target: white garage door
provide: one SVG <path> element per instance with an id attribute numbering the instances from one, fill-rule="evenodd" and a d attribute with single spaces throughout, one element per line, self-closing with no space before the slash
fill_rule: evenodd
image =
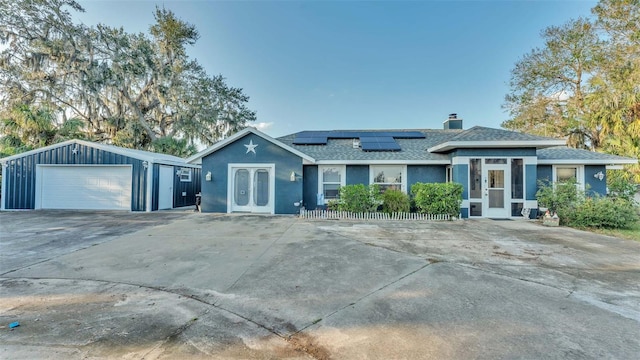
<path id="1" fill-rule="evenodd" d="M 127 165 L 123 166 L 37 166 L 37 178 L 36 199 L 40 201 L 35 208 L 48 209 L 83 209 L 106 210 L 131 210 L 131 200 L 132 166 Z"/>

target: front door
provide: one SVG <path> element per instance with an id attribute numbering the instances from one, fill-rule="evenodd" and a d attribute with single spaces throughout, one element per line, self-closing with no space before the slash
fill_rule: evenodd
<path id="1" fill-rule="evenodd" d="M 486 164 L 483 168 L 484 189 L 483 194 L 483 213 L 485 217 L 496 218 L 507 218 L 510 216 L 507 205 L 509 204 L 507 197 L 510 193 L 510 182 L 507 181 L 507 166 L 500 164 Z"/>
<path id="2" fill-rule="evenodd" d="M 274 165 L 266 165 L 264 166 L 230 166 L 230 179 L 229 177 L 230 190 L 228 196 L 229 212 L 273 213 L 274 213 Z"/>

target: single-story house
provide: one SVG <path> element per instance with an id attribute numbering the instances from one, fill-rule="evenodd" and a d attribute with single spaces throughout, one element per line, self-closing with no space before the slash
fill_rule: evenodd
<path id="1" fill-rule="evenodd" d="M 537 136 L 511 131 L 477 126 L 464 130 L 461 120 L 454 113 L 444 123 L 444 129 L 412 130 L 305 131 L 277 138 L 273 138 L 253 128 L 247 128 L 187 159 L 189 163 L 202 164 L 202 212 L 247 212 L 281 214 L 296 214 L 302 205 L 307 209 L 323 208 L 329 200 L 338 198 L 338 187 L 350 184 L 378 184 L 383 190 L 391 188 L 409 192 L 412 185 L 418 182 L 456 182 L 463 185 L 462 217 L 520 218 L 523 209 L 531 209 L 531 216 L 535 216 L 538 205 L 535 197 L 538 187 L 538 180 L 545 179 L 553 181 L 576 178 L 582 188 L 594 193 L 606 194 L 606 169 L 619 169 L 625 164 L 637 164 L 637 159 L 567 148 L 565 140 Z"/>
<path id="2" fill-rule="evenodd" d="M 0 201 L 2 210 L 39 209 L 82 209 L 107 210 L 152 211 L 194 205 L 196 200 L 196 193 L 200 193 L 201 171 L 200 166 L 187 163 L 184 159 L 169 155 L 130 149 L 80 140 L 70 140 L 1 159 L 2 171 L 2 196 Z"/>

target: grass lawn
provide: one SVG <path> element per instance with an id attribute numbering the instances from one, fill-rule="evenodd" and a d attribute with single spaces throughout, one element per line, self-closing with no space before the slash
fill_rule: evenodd
<path id="1" fill-rule="evenodd" d="M 617 237 L 627 239 L 638 241 L 640 242 L 640 222 L 636 222 L 632 228 L 628 229 L 588 229 L 591 231 L 598 233 Z"/>

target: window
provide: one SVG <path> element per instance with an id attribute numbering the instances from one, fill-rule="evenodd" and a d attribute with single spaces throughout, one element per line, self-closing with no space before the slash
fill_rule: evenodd
<path id="1" fill-rule="evenodd" d="M 449 164 L 446 168 L 446 182 L 448 183 L 453 182 L 453 167 L 450 165 Z"/>
<path id="2" fill-rule="evenodd" d="M 381 166 L 370 166 L 370 174 L 371 184 L 375 184 L 379 186 L 381 193 L 389 189 L 394 189 L 404 191 L 403 179 L 405 179 L 404 173 L 406 172 L 406 166 L 390 165 L 385 165 Z"/>
<path id="3" fill-rule="evenodd" d="M 193 181 L 191 179 L 192 169 L 190 168 L 181 168 L 178 174 L 179 178 L 180 178 L 180 182 L 189 182 Z"/>
<path id="4" fill-rule="evenodd" d="M 507 164 L 507 159 L 505 158 L 489 158 L 485 159 L 485 164 Z"/>
<path id="5" fill-rule="evenodd" d="M 518 201 L 511 201 L 511 216 L 517 217 L 521 215 L 524 204 L 522 200 L 524 199 L 524 178 L 523 159 L 511 159 L 511 198 L 514 200 L 520 200 Z"/>
<path id="6" fill-rule="evenodd" d="M 469 193 L 469 197 L 476 199 L 482 198 L 482 194 L 481 173 L 482 175 L 481 166 L 481 159 L 471 159 L 469 169 L 469 177 L 470 183 L 469 189 L 470 189 Z"/>
<path id="7" fill-rule="evenodd" d="M 559 182 L 565 182 L 570 180 L 573 179 L 577 180 L 578 176 L 577 175 L 578 172 L 576 167 L 557 167 L 556 170 L 556 181 Z"/>
<path id="8" fill-rule="evenodd" d="M 511 159 L 511 199 L 524 199 L 524 178 L 523 163 L 523 159 Z"/>
<path id="9" fill-rule="evenodd" d="M 557 165 L 553 167 L 553 176 L 554 182 L 566 182 L 574 178 L 577 183 L 578 188 L 584 190 L 584 167 L 576 165 Z"/>
<path id="10" fill-rule="evenodd" d="M 319 188 L 318 192 L 323 195 L 324 203 L 326 203 L 330 200 L 339 199 L 339 188 L 345 185 L 345 166 L 319 166 Z"/>

